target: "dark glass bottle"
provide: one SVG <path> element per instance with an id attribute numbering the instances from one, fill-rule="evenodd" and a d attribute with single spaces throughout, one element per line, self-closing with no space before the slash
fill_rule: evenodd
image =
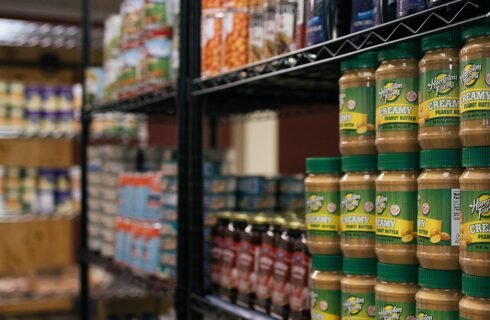
<path id="1" fill-rule="evenodd" d="M 224 246 L 224 232 L 230 222 L 231 212 L 220 212 L 216 214 L 216 223 L 212 226 L 211 231 L 211 276 L 212 292 L 218 295 L 220 286 L 222 259 L 222 253 Z"/>
<path id="2" fill-rule="evenodd" d="M 262 240 L 262 236 L 269 228 L 267 216 L 264 214 L 257 214 L 250 217 L 249 224 L 241 234 L 240 244 L 238 248 L 237 264 L 238 292 L 237 304 L 238 304 L 246 308 L 253 308 L 256 295 L 258 267 L 258 259 L 260 247 Z"/>
<path id="3" fill-rule="evenodd" d="M 256 298 L 254 306 L 254 309 L 261 312 L 269 314 L 270 312 L 272 292 L 273 269 L 275 258 L 275 254 L 276 244 L 280 238 L 286 224 L 286 220 L 279 215 L 270 216 L 268 231 L 262 234 L 262 240 L 259 253 L 258 264 L 258 278 L 257 283 Z"/>
<path id="4" fill-rule="evenodd" d="M 301 224 L 301 235 L 298 237 L 291 237 L 292 245 L 291 271 L 290 286 L 291 291 L 289 295 L 290 312 L 289 319 L 292 320 L 310 320 L 309 293 L 309 287 L 308 287 L 310 271 L 310 254 L 309 254 L 306 242 L 305 225 Z"/>
<path id="5" fill-rule="evenodd" d="M 294 219 L 287 222 L 287 228 L 278 239 L 275 252 L 275 260 L 273 268 L 273 275 L 271 315 L 274 319 L 288 319 L 290 307 L 289 304 L 291 267 L 291 259 L 293 251 L 293 242 L 301 238 L 302 233 L 301 229 L 301 221 Z"/>
<path id="6" fill-rule="evenodd" d="M 248 214 L 241 212 L 236 212 L 231 215 L 231 219 L 224 231 L 223 236 L 223 244 L 221 270 L 221 277 L 220 296 L 225 300 L 235 303 L 237 298 L 238 291 L 237 286 L 237 274 L 236 270 L 237 264 L 237 249 L 239 245 L 242 231 L 247 227 Z"/>

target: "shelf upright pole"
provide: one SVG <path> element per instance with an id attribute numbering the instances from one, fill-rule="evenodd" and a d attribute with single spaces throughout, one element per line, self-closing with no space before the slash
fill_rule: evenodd
<path id="1" fill-rule="evenodd" d="M 190 288 L 192 296 L 204 296 L 204 231 L 203 186 L 203 139 L 204 135 L 203 124 L 203 110 L 201 97 L 191 96 L 189 114 L 189 139 L 190 143 L 189 170 L 189 201 L 190 207 L 189 212 L 192 213 L 189 217 L 189 235 L 189 258 Z M 201 50 L 200 46 L 201 24 L 201 1 L 190 0 L 190 5 L 191 9 L 190 16 L 191 20 L 190 59 L 190 81 L 200 77 L 200 54 Z M 201 319 L 202 315 L 192 308 L 191 319 Z"/>
<path id="2" fill-rule="evenodd" d="M 90 0 L 81 0 L 81 9 L 82 35 L 81 39 L 82 63 L 80 76 L 82 87 L 81 125 L 80 157 L 81 171 L 81 202 L 80 225 L 80 255 L 79 259 L 80 267 L 80 320 L 89 320 L 91 315 L 90 310 L 89 262 L 88 237 L 88 165 L 87 150 L 89 141 L 91 116 L 90 112 L 87 108 L 87 102 L 85 72 L 90 65 L 90 54 L 91 50 L 90 35 Z"/>
<path id="3" fill-rule="evenodd" d="M 177 150 L 178 172 L 178 231 L 177 235 L 178 239 L 177 250 L 177 283 L 175 297 L 175 305 L 176 315 L 178 320 L 185 320 L 189 319 L 190 312 L 189 297 L 189 276 L 188 269 L 189 261 L 188 244 L 189 228 L 188 182 L 189 137 L 188 133 L 189 113 L 189 58 L 190 54 L 189 50 L 190 36 L 189 30 L 190 18 L 190 12 L 189 3 L 193 0 L 180 0 L 180 22 L 179 45 L 180 49 L 179 56 L 179 67 L 177 83 L 177 107 L 178 129 L 178 146 Z"/>
<path id="4" fill-rule="evenodd" d="M 208 116 L 208 123 L 209 129 L 208 127 L 209 133 L 209 147 L 212 149 L 217 149 L 219 144 L 219 116 L 213 114 Z"/>

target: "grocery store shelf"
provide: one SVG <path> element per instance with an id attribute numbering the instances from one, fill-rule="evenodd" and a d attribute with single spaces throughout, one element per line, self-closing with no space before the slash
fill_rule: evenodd
<path id="1" fill-rule="evenodd" d="M 269 320 L 274 319 L 267 315 L 248 309 L 227 302 L 215 296 L 211 295 L 208 295 L 203 298 L 198 296 L 193 296 L 193 307 L 196 311 L 213 318 L 214 319 L 232 319 Z"/>
<path id="2" fill-rule="evenodd" d="M 91 111 L 93 113 L 118 112 L 144 113 L 149 114 L 153 114 L 176 115 L 176 92 L 173 86 L 169 86 L 154 92 L 146 93 L 130 98 L 112 102 L 105 104 L 93 107 Z"/>
<path id="3" fill-rule="evenodd" d="M 101 256 L 98 252 L 92 252 L 90 258 L 90 262 L 100 267 L 119 278 L 125 279 L 129 283 L 144 290 L 148 293 L 159 295 L 173 294 L 174 290 L 176 287 L 175 282 L 171 280 L 163 280 L 153 275 L 141 274 L 134 271 L 127 267 L 115 263 L 112 259 Z"/>
<path id="4" fill-rule="evenodd" d="M 193 84 L 193 95 L 197 96 L 204 95 L 211 100 L 212 109 L 217 103 L 228 106 L 219 111 L 234 113 L 235 106 L 243 102 L 250 104 L 258 104 L 255 108 L 268 108 L 288 104 L 308 104 L 312 102 L 337 102 L 339 67 L 339 60 L 360 53 L 384 47 L 407 40 L 421 37 L 481 20 L 490 15 L 490 2 L 486 0 L 457 0 L 440 6 L 365 30 L 347 35 L 339 38 L 255 63 L 247 65 L 238 69 L 206 79 L 194 79 Z M 251 97 L 246 101 L 240 97 Z M 253 98 L 258 98 L 256 103 Z"/>
<path id="5" fill-rule="evenodd" d="M 60 24 L 56 24 L 23 20 L 5 19 L 0 19 L 0 28 L 5 31 L 0 34 L 0 46 L 19 47 L 35 47 L 61 49 L 74 49 L 80 47 L 80 36 L 81 32 L 79 27 L 75 25 Z M 91 32 L 92 41 L 94 45 L 93 48 L 101 48 L 103 32 L 102 28 L 94 28 Z"/>
<path id="6" fill-rule="evenodd" d="M 30 138 L 24 137 L 18 137 L 16 138 L 0 138 L 0 165 L 9 166 L 43 167 L 52 168 L 66 168 L 72 166 L 75 160 L 73 155 L 74 147 L 74 140 L 66 138 L 40 138 L 34 137 Z"/>
<path id="7" fill-rule="evenodd" d="M 62 297 L 54 297 L 32 298 L 6 299 L 0 300 L 0 314 L 4 316 L 13 315 L 17 316 L 22 315 L 44 314 L 49 313 L 72 312 L 75 306 L 74 297 L 69 297 L 66 296 Z"/>

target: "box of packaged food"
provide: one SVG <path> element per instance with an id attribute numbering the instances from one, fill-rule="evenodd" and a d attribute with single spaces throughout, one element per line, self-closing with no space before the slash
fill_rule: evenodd
<path id="1" fill-rule="evenodd" d="M 208 194 L 223 193 L 231 193 L 236 192 L 237 187 L 236 178 L 229 176 L 217 176 L 215 177 L 206 177 L 204 180 L 204 192 Z"/>
<path id="2" fill-rule="evenodd" d="M 238 194 L 237 198 L 238 206 L 238 210 L 243 211 L 252 211 L 265 210 L 267 211 L 275 209 L 276 205 L 276 195 L 249 194 Z"/>

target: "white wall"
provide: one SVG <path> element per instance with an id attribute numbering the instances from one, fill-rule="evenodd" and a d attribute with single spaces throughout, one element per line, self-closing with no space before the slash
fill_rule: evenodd
<path id="1" fill-rule="evenodd" d="M 236 165 L 232 169 L 236 174 L 255 175 L 276 175 L 278 172 L 278 123 L 276 114 L 272 112 L 267 113 L 261 112 L 259 118 L 252 115 L 244 120 L 238 121 L 232 126 L 232 141 L 231 160 Z"/>

